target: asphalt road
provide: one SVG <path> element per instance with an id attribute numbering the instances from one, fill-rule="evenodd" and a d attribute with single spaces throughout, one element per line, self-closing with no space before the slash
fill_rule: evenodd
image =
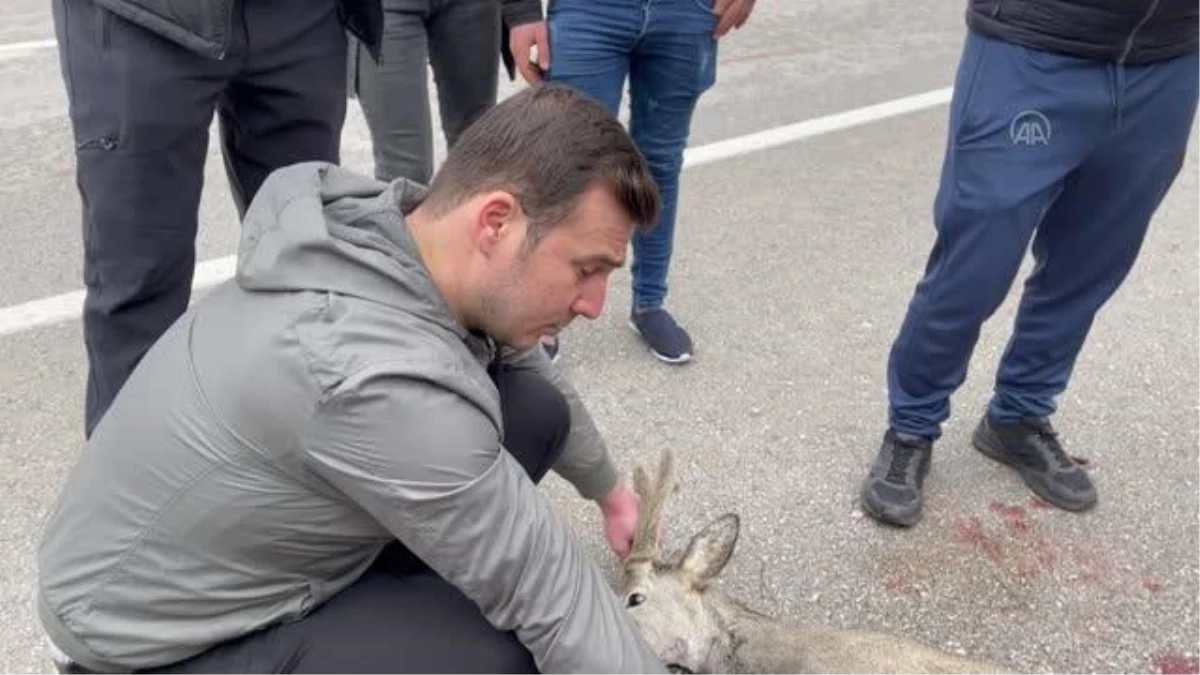
<path id="1" fill-rule="evenodd" d="M 667 510 L 668 547 L 677 548 L 712 516 L 732 509 L 743 516 L 742 538 L 723 585 L 757 608 L 796 621 L 888 631 L 1032 672 L 1197 672 L 1200 649 L 1198 519 L 1198 179 L 1195 138 L 1186 167 L 1155 220 L 1137 268 L 1096 322 L 1056 421 L 1071 452 L 1087 458 L 1102 496 L 1098 508 L 1081 516 L 1038 507 L 1016 475 L 971 450 L 968 436 L 983 406 L 1012 321 L 1017 290 L 984 329 L 968 381 L 959 392 L 929 478 L 926 519 L 908 532 L 880 527 L 856 509 L 858 486 L 876 450 L 886 417 L 884 369 L 887 353 L 932 240 L 930 211 L 945 138 L 946 105 L 936 106 L 689 168 L 684 175 L 671 304 L 698 344 L 695 362 L 679 369 L 655 362 L 626 326 L 628 275 L 615 276 L 611 305 L 601 320 L 577 323 L 564 336 L 562 365 L 576 381 L 624 469 L 669 447 L 677 453 L 682 490 Z M 701 101 L 691 140 L 697 147 L 950 86 L 964 31 L 961 0 L 887 0 L 762 2 L 748 25 L 722 44 L 717 86 Z M 0 138 L 6 177 L 0 184 L 0 310 L 77 290 L 80 285 L 79 207 L 63 92 L 45 0 L 0 2 Z M 84 366 L 79 321 L 69 320 L 0 335 L 0 671 L 49 672 L 32 604 L 37 532 L 80 445 Z M 205 261 L 233 254 L 237 225 L 216 147 L 211 149 L 197 256 Z M 556 478 L 544 488 L 607 571 L 617 570 L 600 537 L 598 514 Z M 345 130 L 345 164 L 369 172 L 369 145 L 356 103 Z"/>

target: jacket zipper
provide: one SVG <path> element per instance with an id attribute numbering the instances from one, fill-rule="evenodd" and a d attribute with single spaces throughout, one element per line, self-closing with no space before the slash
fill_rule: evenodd
<path id="1" fill-rule="evenodd" d="M 77 150 L 93 150 L 100 149 L 108 151 L 115 149 L 117 146 L 117 141 L 115 136 L 109 135 L 87 140 L 75 146 Z"/>
<path id="2" fill-rule="evenodd" d="M 1129 55 L 1132 49 L 1134 40 L 1136 35 L 1150 19 L 1157 9 L 1159 4 L 1159 0 L 1152 0 L 1146 12 L 1140 21 L 1134 27 L 1127 40 L 1124 48 L 1117 62 L 1119 64 L 1123 64 L 1126 59 Z"/>

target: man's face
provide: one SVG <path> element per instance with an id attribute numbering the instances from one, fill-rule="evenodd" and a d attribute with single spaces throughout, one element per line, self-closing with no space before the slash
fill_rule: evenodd
<path id="1" fill-rule="evenodd" d="M 563 223 L 553 228 L 530 250 L 525 239 L 527 220 L 512 229 L 491 257 L 490 270 L 481 289 L 481 309 L 485 329 L 497 341 L 518 349 L 533 348 L 543 336 L 558 334 L 578 315 L 593 319 L 602 314 L 610 272 L 624 265 L 627 247 L 635 225 L 606 190 L 593 187 L 582 196 L 573 214 Z"/>

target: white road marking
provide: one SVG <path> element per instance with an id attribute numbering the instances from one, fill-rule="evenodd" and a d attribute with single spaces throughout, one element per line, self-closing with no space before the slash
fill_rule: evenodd
<path id="1" fill-rule="evenodd" d="M 685 153 L 684 168 L 704 164 L 777 147 L 794 142 L 922 110 L 947 103 L 951 100 L 952 88 L 944 88 L 830 115 L 770 129 L 688 149 Z"/>
<path id="2" fill-rule="evenodd" d="M 899 116 L 941 105 L 950 101 L 952 88 L 944 88 L 754 133 L 687 149 L 685 153 L 684 167 L 693 167 L 781 146 L 801 140 Z M 81 318 L 84 290 L 71 292 L 0 309 L 0 336 L 22 332 L 45 326 Z M 194 274 L 193 289 L 198 290 L 214 286 L 232 277 L 235 271 L 236 255 L 200 262 Z M 18 43 L 28 45 L 39 43 Z"/>
<path id="3" fill-rule="evenodd" d="M 85 293 L 82 289 L 71 292 L 0 309 L 0 336 L 22 332 L 36 328 L 81 318 Z M 236 256 L 232 255 L 202 262 L 196 265 L 192 286 L 193 290 L 200 290 L 214 286 L 232 277 L 235 271 Z"/>
<path id="4" fill-rule="evenodd" d="M 20 54 L 45 49 L 53 48 L 57 46 L 56 40 L 52 39 L 42 40 L 4 44 L 0 44 L 0 55 Z"/>

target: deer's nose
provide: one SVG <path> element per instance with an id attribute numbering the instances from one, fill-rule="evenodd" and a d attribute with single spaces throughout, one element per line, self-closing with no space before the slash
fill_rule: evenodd
<path id="1" fill-rule="evenodd" d="M 665 665 L 669 673 L 685 673 L 690 674 L 694 672 L 691 669 L 677 662 L 667 662 Z M 688 647 L 687 642 L 684 638 L 680 637 L 675 639 L 674 644 L 675 650 L 671 653 L 685 656 L 690 652 L 686 651 Z"/>

